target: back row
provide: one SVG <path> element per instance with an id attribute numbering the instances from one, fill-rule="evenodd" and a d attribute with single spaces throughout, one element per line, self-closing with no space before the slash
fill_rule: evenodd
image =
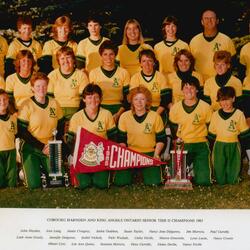
<path id="1" fill-rule="evenodd" d="M 182 49 L 190 50 L 195 59 L 195 70 L 201 74 L 205 80 L 216 74 L 214 69 L 213 60 L 214 52 L 221 50 L 225 50 L 230 52 L 232 56 L 235 56 L 236 52 L 233 42 L 228 36 L 218 31 L 218 26 L 219 20 L 214 10 L 207 9 L 202 14 L 201 19 L 201 23 L 203 27 L 203 32 L 193 37 L 189 44 L 183 41 L 177 37 L 178 20 L 173 16 L 169 16 L 164 19 L 162 26 L 163 40 L 155 45 L 154 48 L 144 42 L 141 26 L 137 20 L 133 19 L 129 19 L 125 24 L 122 43 L 119 47 L 117 58 L 117 63 L 128 71 L 131 76 L 141 70 L 139 59 L 139 52 L 144 49 L 153 49 L 159 62 L 159 70 L 166 76 L 174 71 L 173 63 L 175 54 Z M 82 40 L 78 44 L 69 38 L 72 31 L 72 23 L 68 16 L 61 16 L 56 19 L 52 27 L 52 39 L 44 43 L 43 49 L 39 42 L 32 38 L 32 21 L 30 17 L 18 17 L 17 26 L 19 36 L 12 41 L 9 46 L 4 38 L 0 36 L 0 75 L 5 78 L 9 75 L 15 72 L 13 63 L 19 51 L 25 49 L 31 51 L 37 64 L 36 69 L 41 71 L 47 74 L 58 67 L 56 56 L 57 51 L 63 46 L 67 46 L 71 47 L 76 55 L 77 61 L 77 67 L 88 73 L 93 69 L 101 65 L 101 60 L 98 52 L 99 48 L 103 41 L 109 39 L 101 36 L 101 24 L 98 18 L 89 18 L 87 22 L 87 26 L 90 36 Z M 249 42 L 241 49 L 240 58 L 241 64 L 246 67 L 246 73 L 238 72 L 239 75 L 245 76 L 250 75 L 250 57 L 249 52 L 250 44 Z"/>

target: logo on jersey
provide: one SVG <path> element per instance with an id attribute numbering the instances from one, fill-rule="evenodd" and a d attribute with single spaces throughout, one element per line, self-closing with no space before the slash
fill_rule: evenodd
<path id="1" fill-rule="evenodd" d="M 49 117 L 56 118 L 56 109 L 51 107 L 49 109 Z"/>
<path id="2" fill-rule="evenodd" d="M 150 123 L 146 123 L 145 125 L 144 132 L 145 134 L 149 134 L 152 133 L 152 124 Z"/>
<path id="3" fill-rule="evenodd" d="M 115 77 L 114 80 L 112 87 L 116 87 L 114 88 L 119 87 L 119 79 Z"/>
<path id="4" fill-rule="evenodd" d="M 151 91 L 154 92 L 159 92 L 158 82 L 157 84 L 157 82 L 153 82 L 153 85 Z"/>
<path id="5" fill-rule="evenodd" d="M 199 114 L 195 114 L 194 117 L 193 121 L 192 122 L 193 125 L 198 125 L 200 122 L 200 115 Z"/>
<path id="6" fill-rule="evenodd" d="M 91 141 L 89 144 L 86 144 L 79 160 L 82 164 L 84 164 L 88 166 L 93 166 L 100 165 L 100 162 L 104 160 L 104 155 L 103 150 L 104 152 L 104 147 L 102 142 L 98 143 L 98 145 Z"/>
<path id="7" fill-rule="evenodd" d="M 229 125 L 227 129 L 227 130 L 231 132 L 235 132 L 236 130 L 236 122 L 233 120 L 231 120 Z"/>
<path id="8" fill-rule="evenodd" d="M 15 124 L 12 120 L 10 123 L 10 126 L 9 131 L 13 133 L 15 133 Z"/>
<path id="9" fill-rule="evenodd" d="M 77 87 L 77 80 L 76 79 L 72 79 L 72 81 L 70 87 L 73 89 Z"/>
<path id="10" fill-rule="evenodd" d="M 171 54 L 173 56 L 175 56 L 179 50 L 177 47 L 174 47 Z"/>
<path id="11" fill-rule="evenodd" d="M 103 122 L 102 121 L 98 121 L 97 126 L 97 132 L 101 132 L 105 131 Z"/>
<path id="12" fill-rule="evenodd" d="M 214 46 L 213 51 L 216 51 L 220 50 L 221 44 L 216 42 Z"/>

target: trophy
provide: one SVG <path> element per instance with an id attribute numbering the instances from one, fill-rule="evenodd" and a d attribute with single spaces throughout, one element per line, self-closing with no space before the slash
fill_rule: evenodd
<path id="1" fill-rule="evenodd" d="M 60 140 L 56 140 L 56 137 L 57 131 L 55 128 L 52 133 L 54 137 L 54 139 L 48 142 L 49 146 L 49 172 L 48 179 L 44 173 L 43 173 L 41 177 L 42 183 L 42 187 L 45 188 L 49 186 L 50 187 L 55 187 L 64 186 L 68 187 L 69 185 L 69 178 L 67 173 L 65 172 L 63 176 L 62 167 L 63 162 L 62 157 L 62 141 Z"/>
<path id="2" fill-rule="evenodd" d="M 188 190 L 192 190 L 192 184 L 190 180 L 191 179 L 186 162 L 186 157 L 188 152 L 184 149 L 184 142 L 179 138 L 175 141 L 174 146 L 174 150 L 170 150 L 171 158 L 171 166 L 166 166 L 166 172 L 167 176 L 164 189 L 173 189 Z"/>

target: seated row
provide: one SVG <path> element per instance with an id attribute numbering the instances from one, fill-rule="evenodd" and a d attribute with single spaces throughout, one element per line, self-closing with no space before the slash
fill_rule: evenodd
<path id="1" fill-rule="evenodd" d="M 184 141 L 184 147 L 188 151 L 187 160 L 188 165 L 193 165 L 194 175 L 193 182 L 197 185 L 203 185 L 207 186 L 212 184 L 212 174 L 219 185 L 238 183 L 241 165 L 241 159 L 240 146 L 238 136 L 245 141 L 245 146 L 249 148 L 250 132 L 243 113 L 233 106 L 235 99 L 235 89 L 229 86 L 220 88 L 217 95 L 221 108 L 213 113 L 211 106 L 197 97 L 199 89 L 199 82 L 197 78 L 192 77 L 183 82 L 181 87 L 184 95 L 184 99 L 176 103 L 171 107 L 169 115 L 172 137 L 176 135 Z M 49 169 L 49 152 L 48 141 L 52 139 L 52 132 L 56 127 L 58 131 L 57 138 L 63 140 L 64 128 L 64 121 L 62 109 L 55 99 L 47 96 L 47 91 L 49 79 L 44 73 L 37 73 L 32 76 L 31 81 L 32 90 L 35 94 L 30 98 L 25 100 L 18 113 L 18 117 L 8 114 L 8 96 L 4 90 L 0 90 L 0 122 L 2 128 L 0 153 L 1 159 L 0 186 L 15 186 L 17 180 L 15 140 L 15 134 L 18 129 L 17 135 L 21 140 L 20 151 L 26 186 L 30 188 L 39 188 L 41 184 L 41 174 L 48 176 Z M 64 147 L 66 156 L 73 152 L 76 129 L 80 126 L 101 137 L 116 141 L 136 151 L 155 157 L 159 159 L 166 140 L 165 126 L 159 114 L 151 109 L 152 96 L 149 90 L 141 85 L 132 89 L 128 96 L 128 101 L 131 105 L 131 110 L 125 111 L 121 116 L 118 122 L 118 130 L 110 112 L 101 107 L 102 91 L 98 85 L 92 83 L 85 86 L 82 97 L 84 108 L 74 114 L 70 120 L 69 126 Z M 79 188 L 85 188 L 93 185 L 102 188 L 108 188 L 111 183 L 120 186 L 132 184 L 132 169 L 116 171 L 105 171 L 88 174 L 77 174 Z M 143 181 L 145 185 L 159 185 L 163 183 L 163 168 L 158 166 L 142 168 Z M 215 140 L 212 159 L 210 155 L 210 149 L 208 143 L 207 136 Z"/>
<path id="2" fill-rule="evenodd" d="M 138 59 L 139 52 L 144 49 L 149 49 L 154 50 L 157 59 L 159 63 L 159 71 L 166 76 L 174 71 L 173 63 L 175 54 L 182 49 L 189 50 L 193 55 L 195 59 L 195 70 L 199 72 L 205 80 L 215 75 L 212 59 L 215 51 L 224 50 L 230 52 L 235 59 L 236 51 L 233 42 L 228 36 L 218 31 L 218 26 L 219 19 L 214 10 L 205 10 L 202 14 L 201 23 L 203 27 L 203 32 L 195 36 L 188 44 L 177 37 L 178 19 L 173 16 L 169 16 L 164 19 L 162 26 L 163 40 L 153 46 L 154 48 L 144 42 L 142 34 L 142 29 L 139 23 L 136 19 L 129 19 L 124 26 L 123 39 L 117 54 L 116 60 L 120 62 L 121 67 L 125 68 L 131 76 L 140 71 L 140 65 Z M 39 67 L 35 68 L 47 74 L 59 66 L 56 57 L 57 51 L 63 46 L 68 46 L 72 48 L 77 58 L 77 65 L 79 69 L 83 69 L 88 73 L 93 69 L 101 65 L 101 60 L 98 51 L 101 44 L 105 41 L 109 39 L 101 35 L 101 23 L 97 16 L 87 19 L 87 26 L 90 36 L 82 40 L 78 44 L 69 38 L 72 31 L 72 24 L 70 19 L 66 16 L 58 17 L 52 27 L 52 39 L 44 43 L 43 49 L 38 41 L 32 38 L 32 20 L 28 17 L 24 17 L 20 16 L 17 21 L 17 26 L 19 37 L 14 39 L 10 44 L 8 49 L 8 43 L 1 36 L 0 43 L 1 50 L 0 57 L 0 75 L 4 76 L 4 63 L 5 65 L 5 78 L 12 73 L 14 73 L 13 63 L 19 51 L 25 49 L 29 50 L 32 54 Z M 240 61 L 241 65 L 240 69 L 244 66 L 248 70 L 245 72 L 238 72 L 241 77 L 249 75 L 249 71 L 250 59 L 247 52 L 249 47 L 249 43 L 242 48 L 240 55 Z"/>

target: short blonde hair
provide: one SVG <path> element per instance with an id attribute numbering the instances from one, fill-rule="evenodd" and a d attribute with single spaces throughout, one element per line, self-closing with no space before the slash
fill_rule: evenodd
<path id="1" fill-rule="evenodd" d="M 144 86 L 142 85 L 138 85 L 140 86 L 131 89 L 127 97 L 128 101 L 131 105 L 131 109 L 132 113 L 135 113 L 135 110 L 134 106 L 132 102 L 134 97 L 138 94 L 144 94 L 144 97 L 145 95 L 147 101 L 146 102 L 146 110 L 149 111 L 152 103 L 152 95 L 150 91 Z"/>
<path id="2" fill-rule="evenodd" d="M 144 42 L 144 38 L 143 38 L 141 26 L 139 22 L 135 19 L 131 19 L 127 20 L 127 21 L 124 27 L 123 37 L 122 44 L 128 45 L 127 44 L 129 43 L 128 38 L 126 33 L 127 33 L 128 26 L 131 24 L 135 24 L 138 29 L 140 34 L 139 37 L 139 41 L 138 39 L 139 44 L 145 43 Z"/>
<path id="3" fill-rule="evenodd" d="M 62 25 L 67 25 L 69 29 L 69 33 L 73 32 L 72 31 L 72 24 L 71 19 L 67 16 L 62 16 L 58 17 L 55 21 L 55 22 L 52 27 L 52 31 L 53 35 L 52 35 L 55 40 L 57 37 L 57 27 L 64 26 Z"/>

